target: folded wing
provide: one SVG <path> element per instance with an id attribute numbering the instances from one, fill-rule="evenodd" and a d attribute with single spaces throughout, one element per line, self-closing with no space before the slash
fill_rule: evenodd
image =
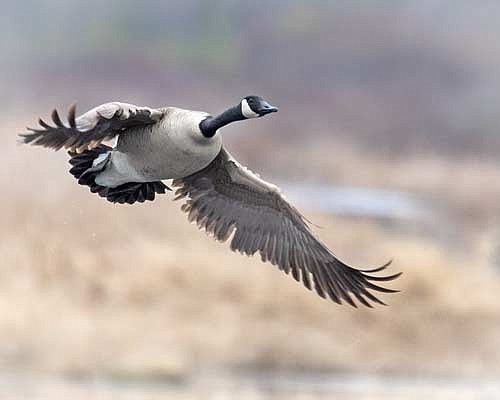
<path id="1" fill-rule="evenodd" d="M 63 123 L 57 111 L 53 111 L 51 115 L 53 126 L 39 118 L 40 129 L 27 128 L 31 132 L 20 135 L 22 143 L 37 145 L 57 150 L 64 148 L 78 152 L 98 146 L 102 141 L 111 139 L 120 134 L 132 128 L 154 124 L 163 116 L 160 110 L 136 106 L 131 104 L 116 102 L 111 102 L 99 106 L 76 118 L 76 105 L 71 106 L 68 113 L 67 124 Z"/>
<path id="2" fill-rule="evenodd" d="M 187 199 L 181 209 L 188 214 L 188 218 L 220 241 L 227 241 L 234 232 L 231 242 L 231 250 L 250 255 L 259 252 L 263 261 L 269 261 L 287 274 L 291 274 L 297 281 L 301 281 L 309 289 L 313 289 L 323 298 L 329 298 L 340 305 L 344 301 L 356 307 L 355 299 L 365 306 L 371 307 L 370 302 L 384 304 L 371 291 L 390 293 L 397 291 L 381 287 L 373 282 L 395 280 L 400 274 L 378 277 L 371 274 L 384 270 L 389 264 L 370 270 L 360 270 L 347 265 L 341 261 L 321 242 L 314 236 L 302 215 L 284 199 L 277 187 L 266 182 L 238 163 L 223 148 L 217 158 L 205 169 L 186 178 L 175 180 L 173 184 L 177 187 L 176 199 Z"/>

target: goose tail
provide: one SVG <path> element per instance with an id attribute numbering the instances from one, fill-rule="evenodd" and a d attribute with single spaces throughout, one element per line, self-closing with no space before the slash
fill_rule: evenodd
<path id="1" fill-rule="evenodd" d="M 116 187 L 109 187 L 98 185 L 95 181 L 96 176 L 106 168 L 110 158 L 112 148 L 106 145 L 101 144 L 98 146 L 79 153 L 72 151 L 68 152 L 70 158 L 69 162 L 72 166 L 69 172 L 77 179 L 79 184 L 89 187 L 92 193 L 96 193 L 100 196 L 113 203 L 126 204 L 132 204 L 137 202 L 154 201 L 156 194 L 164 194 L 169 188 L 160 181 L 154 182 L 133 182 L 125 183 Z"/>

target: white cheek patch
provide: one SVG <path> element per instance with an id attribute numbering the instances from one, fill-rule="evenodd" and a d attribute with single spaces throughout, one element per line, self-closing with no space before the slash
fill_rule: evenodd
<path id="1" fill-rule="evenodd" d="M 259 114 L 255 113 L 250 107 L 246 99 L 243 99 L 241 103 L 241 108 L 243 116 L 248 119 L 253 118 L 259 117 Z"/>

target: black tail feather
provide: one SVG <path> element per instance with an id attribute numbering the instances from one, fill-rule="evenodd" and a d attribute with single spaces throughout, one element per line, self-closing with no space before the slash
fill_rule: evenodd
<path id="1" fill-rule="evenodd" d="M 69 172 L 77 179 L 79 184 L 89 187 L 91 192 L 95 193 L 113 203 L 130 204 L 137 202 L 153 201 L 156 194 L 162 194 L 171 189 L 160 181 L 154 182 L 132 182 L 123 184 L 113 188 L 102 186 L 95 183 L 95 176 L 100 171 L 88 172 L 93 165 L 94 160 L 101 155 L 112 150 L 111 147 L 102 144 L 92 149 L 86 150 L 82 153 L 68 152 L 71 158 L 69 161 L 72 166 Z"/>

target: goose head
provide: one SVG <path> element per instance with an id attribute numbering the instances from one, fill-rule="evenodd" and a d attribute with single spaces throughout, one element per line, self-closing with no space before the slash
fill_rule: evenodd
<path id="1" fill-rule="evenodd" d="M 260 96 L 250 95 L 252 96 L 247 96 L 241 100 L 240 104 L 241 110 L 242 115 L 247 119 L 261 117 L 270 113 L 277 112 L 278 108 L 273 106 L 270 104 Z"/>
<path id="2" fill-rule="evenodd" d="M 237 121 L 261 117 L 271 113 L 277 112 L 278 108 L 272 105 L 261 97 L 259 96 L 251 95 L 243 98 L 237 105 L 227 109 L 222 113 L 216 116 L 209 116 L 200 122 L 199 127 L 202 134 L 206 137 L 211 137 L 216 134 L 217 130 L 230 123 Z"/>

